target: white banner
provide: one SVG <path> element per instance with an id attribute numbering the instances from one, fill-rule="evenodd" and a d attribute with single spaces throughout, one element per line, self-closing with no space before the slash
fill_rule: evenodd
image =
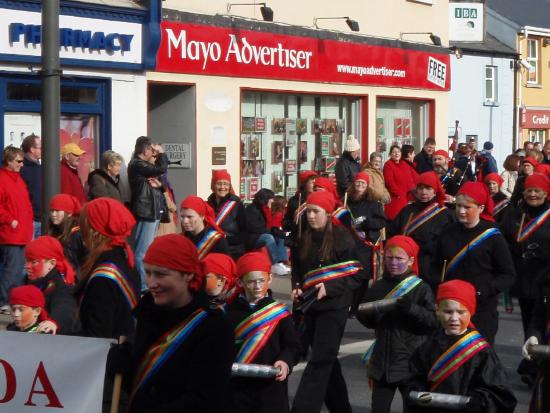
<path id="1" fill-rule="evenodd" d="M 109 347 L 113 340 L 64 336 L 57 336 L 1 331 L 0 336 L 0 412 L 5 413 L 24 413 L 28 412 L 43 413 L 49 412 L 86 413 L 100 413 L 101 409 L 106 360 Z"/>

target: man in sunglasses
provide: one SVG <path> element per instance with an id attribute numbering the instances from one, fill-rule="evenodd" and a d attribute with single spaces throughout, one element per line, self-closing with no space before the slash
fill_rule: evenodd
<path id="1" fill-rule="evenodd" d="M 26 185 L 20 174 L 24 159 L 24 154 L 22 150 L 10 145 L 4 149 L 0 171 L 0 313 L 9 313 L 8 298 L 8 291 L 12 288 L 23 284 L 24 278 L 24 267 L 25 261 L 24 246 L 32 240 L 33 232 L 33 211 L 29 193 Z"/>

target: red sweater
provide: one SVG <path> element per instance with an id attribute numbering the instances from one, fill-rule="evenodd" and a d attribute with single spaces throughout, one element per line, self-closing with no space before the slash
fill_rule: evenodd
<path id="1" fill-rule="evenodd" d="M 385 184 L 391 196 L 391 200 L 389 204 L 385 205 L 385 214 L 388 219 L 393 220 L 403 207 L 407 205 L 408 201 L 407 194 L 416 187 L 416 178 L 418 175 L 414 169 L 406 162 L 402 160 L 397 163 L 390 159 L 384 165 L 383 171 Z"/>
<path id="2" fill-rule="evenodd" d="M 33 212 L 32 205 L 27 187 L 24 181 L 18 172 L 10 171 L 2 167 L 0 170 L 0 245 L 24 245 L 32 240 L 33 232 Z M 17 220 L 18 224 L 15 229 L 11 227 L 12 220 Z"/>
<path id="3" fill-rule="evenodd" d="M 65 158 L 61 162 L 61 193 L 75 196 L 79 200 L 82 205 L 87 201 L 87 198 L 83 186 L 76 169 L 72 168 L 67 164 Z"/>

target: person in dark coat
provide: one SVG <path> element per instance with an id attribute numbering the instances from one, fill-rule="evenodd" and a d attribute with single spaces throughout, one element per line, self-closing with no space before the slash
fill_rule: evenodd
<path id="1" fill-rule="evenodd" d="M 306 224 L 305 216 L 303 214 L 305 210 L 306 202 L 308 195 L 314 191 L 314 187 L 317 176 L 317 172 L 305 170 L 307 171 L 301 171 L 299 175 L 299 190 L 289 199 L 286 212 L 283 221 L 283 229 L 290 233 L 288 237 L 288 245 L 294 245 L 298 242 L 299 234 L 299 225 L 301 225 L 303 230 Z"/>
<path id="2" fill-rule="evenodd" d="M 221 229 L 225 233 L 229 251 L 233 259 L 237 260 L 245 251 L 246 225 L 246 219 L 244 207 L 239 197 L 235 195 L 231 182 L 231 177 L 227 170 L 213 170 L 212 173 L 211 185 L 212 193 L 207 200 L 208 204 L 213 208 L 215 215 L 215 222 Z"/>
<path id="3" fill-rule="evenodd" d="M 21 148 L 24 153 L 23 167 L 21 169 L 20 173 L 27 186 L 31 199 L 33 211 L 34 239 L 42 234 L 41 222 L 42 200 L 42 177 L 42 167 L 40 163 L 42 146 L 40 137 L 36 135 L 32 134 L 24 138 L 21 144 Z"/>
<path id="4" fill-rule="evenodd" d="M 227 308 L 227 317 L 233 329 L 235 338 L 235 363 L 270 365 L 279 369 L 278 375 L 274 379 L 239 377 L 234 377 L 231 381 L 231 405 L 227 411 L 237 413 L 289 413 L 289 408 L 287 379 L 298 359 L 298 341 L 290 313 L 285 305 L 273 299 L 268 291 L 273 277 L 270 272 L 271 264 L 269 257 L 262 252 L 249 252 L 241 257 L 237 263 L 238 284 L 243 291 Z"/>
<path id="5" fill-rule="evenodd" d="M 74 143 L 68 143 L 62 147 L 61 151 L 62 157 L 60 170 L 61 184 L 60 192 L 69 195 L 76 197 L 81 204 L 84 204 L 87 200 L 83 185 L 78 172 L 78 167 L 80 164 L 80 157 L 87 153 Z"/>
<path id="6" fill-rule="evenodd" d="M 457 409 L 434 408 L 412 402 L 409 391 L 442 393 L 444 394 L 465 396 L 470 399 L 461 411 L 475 413 L 493 412 L 498 413 L 513 413 L 517 402 L 507 383 L 504 369 L 496 353 L 486 340 L 475 328 L 470 321 L 476 310 L 476 290 L 473 285 L 461 280 L 453 280 L 440 284 L 437 294 L 437 314 L 442 326 L 417 349 L 411 358 L 410 365 L 411 377 L 408 382 L 407 398 L 409 413 L 422 413 L 426 412 L 443 413 L 454 411 Z"/>
<path id="7" fill-rule="evenodd" d="M 88 187 L 89 199 L 92 200 L 101 197 L 107 197 L 122 202 L 122 198 L 119 187 L 120 173 L 123 163 L 123 157 L 114 151 L 108 150 L 103 153 L 101 157 L 101 168 L 96 169 L 88 174 Z"/>
<path id="8" fill-rule="evenodd" d="M 181 212 L 181 216 L 182 235 L 190 239 L 197 248 L 200 260 L 204 259 L 209 253 L 215 252 L 229 255 L 229 249 L 223 232 L 215 222 L 213 209 L 202 199 L 196 196 L 191 195 L 184 199 L 180 206 Z"/>
<path id="9" fill-rule="evenodd" d="M 433 155 L 435 151 L 436 142 L 434 138 L 427 138 L 424 143 L 422 150 L 414 157 L 414 163 L 416 168 L 416 172 L 419 174 L 433 170 Z"/>
<path id="10" fill-rule="evenodd" d="M 525 181 L 527 177 L 534 174 L 535 170 L 539 164 L 537 160 L 530 156 L 526 156 L 521 162 L 521 168 L 520 173 L 516 181 L 512 195 L 510 200 L 513 205 L 517 205 L 521 202 L 523 198 L 524 186 Z"/>
<path id="11" fill-rule="evenodd" d="M 57 239 L 49 236 L 41 236 L 30 242 L 25 249 L 26 264 L 25 266 L 28 283 L 37 287 L 43 292 L 45 299 L 45 308 L 56 324 L 54 334 L 71 334 L 75 325 L 76 301 L 73 295 L 73 287 L 75 283 L 75 272 L 71 265 L 65 257 L 62 245 Z M 41 332 L 46 327 L 40 324 L 37 332 Z"/>
<path id="12" fill-rule="evenodd" d="M 438 327 L 434 309 L 434 297 L 429 286 L 418 277 L 417 259 L 419 248 L 412 238 L 399 235 L 389 239 L 385 245 L 384 260 L 385 271 L 383 277 L 374 283 L 362 301 L 367 302 L 393 298 L 398 300 L 393 308 L 382 312 L 366 313 L 358 312 L 357 318 L 365 327 L 375 329 L 376 339 L 364 357 L 369 379 L 373 381 L 372 403 L 371 412 L 376 413 L 389 413 L 394 395 L 397 388 L 401 392 L 405 406 L 406 392 L 406 382 L 410 377 L 409 360 L 412 354 L 424 341 L 426 336 Z"/>
<path id="13" fill-rule="evenodd" d="M 358 140 L 353 135 L 349 135 L 345 142 L 344 151 L 341 157 L 336 161 L 335 171 L 337 186 L 337 191 L 340 197 L 343 197 L 351 183 L 352 183 L 355 176 L 361 169 L 360 158 L 360 145 Z"/>
<path id="14" fill-rule="evenodd" d="M 484 181 L 485 184 L 493 201 L 494 206 L 493 211 L 493 216 L 496 222 L 500 223 L 505 215 L 510 205 L 510 201 L 506 195 L 500 190 L 502 185 L 504 181 L 501 176 L 496 173 L 490 173 L 485 176 Z"/>
<path id="15" fill-rule="evenodd" d="M 385 182 L 391 197 L 390 203 L 385 205 L 385 212 L 386 216 L 389 220 L 393 220 L 397 215 L 407 204 L 409 200 L 409 193 L 414 190 L 416 186 L 416 178 L 418 174 L 409 164 L 401 159 L 401 150 L 398 145 L 393 145 L 390 149 L 390 159 L 384 165 L 383 171 Z"/>
<path id="16" fill-rule="evenodd" d="M 296 304 L 308 296 L 311 304 L 303 315 L 304 335 L 302 340 L 306 347 L 311 347 L 311 355 L 296 392 L 292 409 L 292 413 L 311 412 L 320 412 L 324 402 L 330 412 L 351 412 L 347 388 L 337 356 L 348 315 L 353 291 L 360 284 L 360 264 L 354 250 L 354 242 L 347 230 L 332 224 L 331 218 L 336 204 L 333 195 L 326 191 L 317 191 L 308 196 L 306 213 L 308 225 L 305 230 L 299 247 L 293 250 L 292 279 L 292 297 Z"/>
<path id="17" fill-rule="evenodd" d="M 144 258 L 148 291 L 140 301 L 134 312 L 137 322 L 135 338 L 131 351 L 129 378 L 123 382 L 130 386 L 130 413 L 154 412 L 159 413 L 177 412 L 196 413 L 222 412 L 227 404 L 233 352 L 233 335 L 229 323 L 218 306 L 206 306 L 196 297 L 203 281 L 196 248 L 189 239 L 176 234 L 169 234 L 155 238 Z"/>
<path id="18" fill-rule="evenodd" d="M 449 206 L 454 208 L 455 198 L 462 183 L 462 174 L 461 170 L 455 167 L 451 167 L 449 164 L 450 159 L 447 151 L 441 150 L 436 150 L 433 155 L 433 170 L 438 176 L 445 191 L 445 203 Z"/>
<path id="19" fill-rule="evenodd" d="M 444 204 L 446 194 L 435 172 L 431 171 L 420 174 L 417 180 L 417 185 L 414 193 L 415 201 L 405 206 L 388 227 L 388 236 L 403 235 L 410 236 L 419 245 L 420 249 L 418 258 L 419 276 L 427 277 L 430 273 L 436 245 L 445 225 L 455 222 L 454 211 L 449 210 Z"/>
<path id="20" fill-rule="evenodd" d="M 431 283 L 434 288 L 444 280 L 460 279 L 472 283 L 476 289 L 478 297 L 478 310 L 473 317 L 473 322 L 484 337 L 493 345 L 498 328 L 497 298 L 499 293 L 507 290 L 513 285 L 516 276 L 510 251 L 503 235 L 494 225 L 494 220 L 492 216 L 493 204 L 487 189 L 482 182 L 467 182 L 461 188 L 456 199 L 456 214 L 458 222 L 446 225 L 438 242 L 431 277 Z"/>

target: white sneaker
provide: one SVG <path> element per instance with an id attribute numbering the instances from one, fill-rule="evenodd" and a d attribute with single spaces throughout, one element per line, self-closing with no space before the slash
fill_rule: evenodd
<path id="1" fill-rule="evenodd" d="M 275 275 L 280 276 L 288 275 L 291 271 L 290 267 L 289 267 L 282 263 L 278 263 L 271 266 L 271 273 Z"/>

